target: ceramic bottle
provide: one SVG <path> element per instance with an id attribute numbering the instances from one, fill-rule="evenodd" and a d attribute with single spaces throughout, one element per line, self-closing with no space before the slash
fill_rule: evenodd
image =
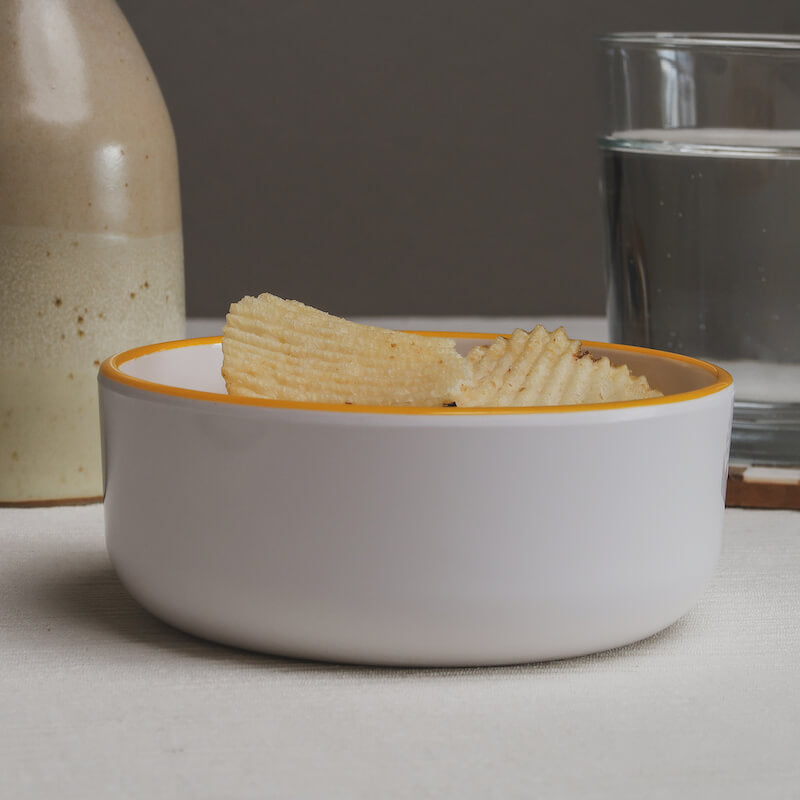
<path id="1" fill-rule="evenodd" d="M 177 154 L 172 126 L 157 80 L 131 28 L 113 0 L 0 0 L 0 504 L 93 500 L 101 497 L 102 485 L 96 376 L 101 360 L 118 351 L 149 342 L 180 338 L 185 330 L 183 255 Z"/>

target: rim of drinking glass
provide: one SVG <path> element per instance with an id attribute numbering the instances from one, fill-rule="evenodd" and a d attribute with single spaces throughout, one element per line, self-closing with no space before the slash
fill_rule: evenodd
<path id="1" fill-rule="evenodd" d="M 612 45 L 641 46 L 650 46 L 662 48 L 671 48 L 700 47 L 720 49 L 773 51 L 778 50 L 800 50 L 800 34 L 781 34 L 704 32 L 611 32 L 598 35 L 595 39 L 600 43 Z"/>

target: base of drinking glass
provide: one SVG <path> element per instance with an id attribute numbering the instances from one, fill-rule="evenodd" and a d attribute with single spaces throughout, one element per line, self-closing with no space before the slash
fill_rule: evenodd
<path id="1" fill-rule="evenodd" d="M 800 466 L 800 402 L 761 402 L 736 400 L 734 404 L 733 424 L 730 457 L 732 463 L 751 464 L 770 466 Z"/>

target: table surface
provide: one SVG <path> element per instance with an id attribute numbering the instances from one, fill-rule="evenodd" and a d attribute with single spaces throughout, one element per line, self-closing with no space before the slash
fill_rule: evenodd
<path id="1" fill-rule="evenodd" d="M 102 505 L 0 510 L 0 797 L 292 798 L 297 797 L 497 797 L 800 798 L 800 512 L 727 509 L 721 560 L 715 577 L 697 608 L 667 630 L 638 644 L 588 657 L 541 664 L 475 669 L 384 669 L 305 662 L 248 653 L 198 640 L 169 627 L 142 610 L 119 584 L 105 551 Z M 192 323 L 190 335 L 214 334 L 218 321 Z M 582 328 L 574 336 L 603 339 L 602 330 Z M 493 321 L 473 330 L 507 330 L 506 321 Z"/>

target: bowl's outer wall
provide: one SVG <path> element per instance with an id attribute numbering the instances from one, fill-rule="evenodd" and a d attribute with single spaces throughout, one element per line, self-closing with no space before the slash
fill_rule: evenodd
<path id="1" fill-rule="evenodd" d="M 696 604 L 715 567 L 720 547 L 733 388 L 686 402 L 604 411 L 521 416 L 459 417 L 348 414 L 239 406 L 162 397 L 100 378 L 107 546 L 122 582 L 144 606 L 171 624 L 206 638 L 257 650 L 303 657 L 378 664 L 460 665 L 522 662 L 578 655 L 636 641 L 669 625 Z"/>

